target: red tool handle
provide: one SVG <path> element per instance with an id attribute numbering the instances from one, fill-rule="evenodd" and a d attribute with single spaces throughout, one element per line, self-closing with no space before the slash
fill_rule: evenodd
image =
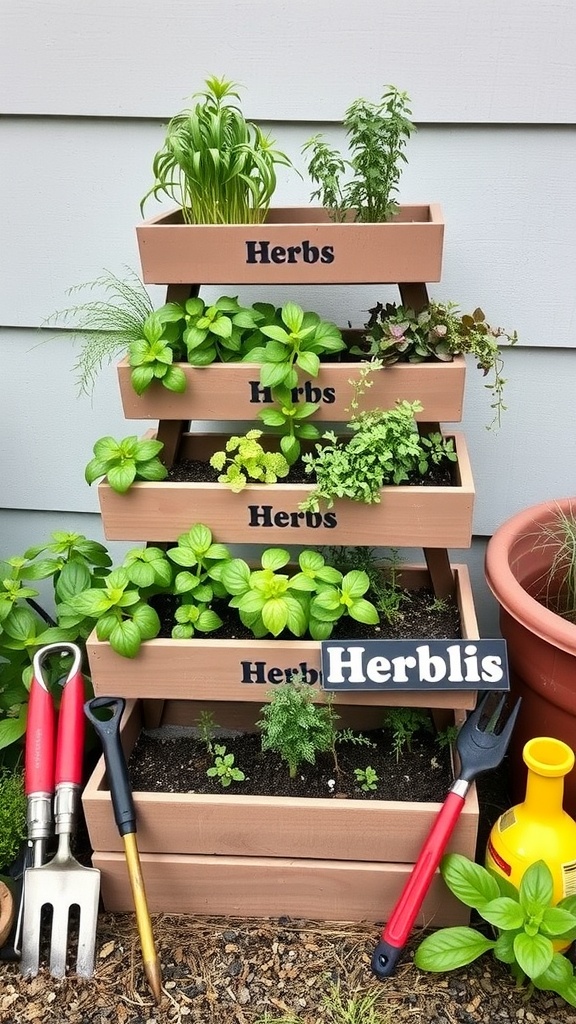
<path id="1" fill-rule="evenodd" d="M 387 923 L 382 933 L 372 957 L 372 970 L 381 979 L 388 977 L 393 973 L 402 950 L 406 943 L 438 865 L 464 805 L 464 797 L 455 792 L 449 792 L 422 848 L 417 860 Z"/>
<path id="2" fill-rule="evenodd" d="M 51 695 L 34 673 L 30 690 L 25 745 L 25 792 L 27 797 L 35 793 L 52 793 L 54 789 L 55 737 L 55 714 Z"/>
<path id="3" fill-rule="evenodd" d="M 83 677 L 80 671 L 76 671 L 67 680 L 63 689 L 59 713 L 55 770 L 55 786 L 65 783 L 81 785 L 83 774 L 83 757 L 85 726 L 85 720 L 83 708 L 85 698 Z"/>

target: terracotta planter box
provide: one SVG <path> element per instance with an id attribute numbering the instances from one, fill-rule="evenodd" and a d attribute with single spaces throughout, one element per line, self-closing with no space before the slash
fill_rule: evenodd
<path id="1" fill-rule="evenodd" d="M 157 639 L 145 642 L 136 658 L 126 659 L 115 653 L 107 642 L 98 641 L 93 631 L 86 643 L 95 695 L 163 699 L 263 703 L 271 686 L 285 680 L 284 670 L 304 665 L 312 685 L 319 689 L 320 643 L 312 640 L 218 640 L 206 638 L 189 640 Z M 469 709 L 475 705 L 475 693 L 468 691 L 444 691 L 431 688 L 424 698 L 419 692 L 381 693 L 372 691 L 336 693 L 334 702 L 339 705 L 372 707 L 382 705 L 426 706 L 432 708 Z M 479 636 L 469 575 L 466 565 L 452 566 L 456 598 L 460 612 L 462 638 L 474 640 Z M 431 585 L 427 569 L 415 567 L 403 569 L 402 584 L 410 589 Z"/>
<path id="2" fill-rule="evenodd" d="M 401 206 L 395 219 L 383 224 L 334 223 L 323 208 L 271 208 L 265 223 L 260 225 L 185 225 L 178 209 L 143 222 L 136 229 L 144 282 L 159 284 L 181 283 L 284 284 L 329 284 L 424 282 L 439 281 L 441 276 L 444 224 L 441 209 L 437 204 Z"/>
<path id="3" fill-rule="evenodd" d="M 381 490 L 381 503 L 371 505 L 339 498 L 331 510 L 318 513 L 299 513 L 298 506 L 313 490 L 313 484 L 249 484 L 238 495 L 220 483 L 137 482 L 124 494 L 118 494 L 105 482 L 100 483 L 98 491 L 105 535 L 108 540 L 147 540 L 151 542 L 173 541 L 197 522 L 208 524 L 217 542 L 236 543 L 324 545 L 357 545 L 418 546 L 430 548 L 466 548 L 471 541 L 474 488 L 468 455 L 463 435 L 458 433 L 454 437 L 458 460 L 455 464 L 455 485 L 450 487 L 386 486 Z M 224 437 L 216 435 L 186 435 L 179 457 L 206 460 L 224 445 Z"/>
<path id="4" fill-rule="evenodd" d="M 436 803 L 264 797 L 135 792 L 134 797 L 137 815 L 139 847 L 149 906 L 152 913 L 220 914 L 259 917 L 286 915 L 324 920 L 386 920 L 440 806 Z M 102 758 L 84 790 L 83 805 L 94 854 L 93 865 L 100 869 L 103 901 L 107 912 L 126 912 L 134 909 L 120 840 L 114 821 Z M 417 923 L 421 925 L 466 924 L 469 912 L 454 900 L 436 874 Z M 474 858 L 478 819 L 478 802 L 472 788 L 448 848 Z M 138 702 L 131 702 L 129 715 L 125 716 L 123 742 L 127 756 L 137 739 L 141 725 Z"/>
<path id="5" fill-rule="evenodd" d="M 141 396 L 137 395 L 131 384 L 129 363 L 126 357 L 118 364 L 117 371 L 124 414 L 127 419 L 226 421 L 255 421 L 260 411 L 273 403 L 269 388 L 263 389 L 259 383 L 260 365 L 247 363 L 217 363 L 204 367 L 193 367 L 186 363 L 176 364 L 184 371 L 187 381 L 186 390 L 181 394 L 174 394 L 156 382 Z M 392 408 L 398 399 L 421 402 L 424 410 L 415 417 L 420 421 L 453 423 L 461 421 L 466 368 L 464 358 L 460 356 L 448 363 L 395 364 L 372 375 L 373 384 L 370 391 L 370 407 Z M 352 395 L 349 379 L 358 379 L 363 364 L 358 361 L 338 364 L 322 364 L 318 376 L 314 378 L 301 377 L 301 401 L 320 402 L 314 421 L 346 421 L 351 414 L 347 411 Z"/>

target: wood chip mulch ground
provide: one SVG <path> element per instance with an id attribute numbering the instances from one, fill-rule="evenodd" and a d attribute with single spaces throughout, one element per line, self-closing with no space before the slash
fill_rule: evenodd
<path id="1" fill-rule="evenodd" d="M 379 931 L 372 925 L 325 924 L 287 919 L 268 921 L 160 916 L 152 919 L 163 972 L 163 1001 L 156 1007 L 144 981 L 138 937 L 132 915 L 101 915 L 99 922 L 95 978 L 80 981 L 71 974 L 63 980 L 52 979 L 43 968 L 35 979 L 21 979 L 17 964 L 0 964 L 0 1021 L 4 1024 L 49 1024 L 253 1024 L 266 1020 L 288 1024 L 466 1024 L 576 1024 L 576 1011 L 552 994 L 536 993 L 529 999 L 524 990 L 517 990 L 505 967 L 486 958 L 465 969 L 445 975 L 424 974 L 411 965 L 411 955 L 423 934 L 414 936 L 394 977 L 383 983 L 371 976 L 370 959 Z M 333 1008 L 339 1002 L 342 1007 L 371 993 L 375 997 L 374 1015 L 343 1015 Z"/>

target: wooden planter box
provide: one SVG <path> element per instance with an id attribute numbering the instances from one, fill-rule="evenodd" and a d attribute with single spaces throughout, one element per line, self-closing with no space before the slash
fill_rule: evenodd
<path id="1" fill-rule="evenodd" d="M 262 797 L 223 794 L 218 795 L 134 793 L 143 874 L 151 912 L 261 917 L 285 915 L 323 920 L 385 920 L 393 908 L 422 843 L 441 805 L 434 803 Z M 101 758 L 83 793 L 83 805 L 93 851 L 93 863 L 101 872 L 101 892 L 107 912 L 129 912 L 134 907 L 121 845 L 114 821 L 103 762 Z M 465 924 L 470 913 L 449 894 L 438 873 L 434 879 L 417 921 L 418 926 Z M 448 848 L 474 859 L 478 824 L 478 799 L 472 788 Z M 131 702 L 123 726 L 123 745 L 128 756 L 141 729 L 139 702 Z"/>
<path id="2" fill-rule="evenodd" d="M 131 384 L 129 363 L 126 357 L 118 364 L 117 371 L 124 414 L 127 419 L 226 421 L 255 421 L 260 411 L 273 403 L 269 388 L 264 389 L 259 385 L 260 365 L 248 363 L 217 363 L 204 367 L 193 367 L 186 363 L 177 363 L 186 376 L 186 390 L 180 394 L 171 393 L 157 381 L 142 395 L 137 395 Z M 451 362 L 395 364 L 373 374 L 370 395 L 371 407 L 392 408 L 397 400 L 420 401 L 424 410 L 415 417 L 420 421 L 453 423 L 461 421 L 466 368 L 464 357 L 458 356 Z M 314 421 L 346 421 L 351 413 L 347 411 L 352 395 L 349 379 L 358 379 L 363 365 L 360 361 L 335 364 L 322 364 L 318 376 L 314 378 L 303 376 L 299 384 L 301 401 L 320 402 Z"/>
<path id="3" fill-rule="evenodd" d="M 86 644 L 95 695 L 137 698 L 263 703 L 271 686 L 285 680 L 284 669 L 294 669 L 303 664 L 313 685 L 319 692 L 320 643 L 312 640 L 218 640 L 206 638 L 186 640 L 158 639 L 145 642 L 134 659 L 126 659 L 114 652 L 107 642 L 99 641 L 93 630 Z M 335 693 L 335 703 L 339 705 L 372 707 L 382 705 L 426 706 L 432 708 L 469 709 L 475 705 L 475 693 L 468 691 L 440 690 L 432 688 L 424 699 L 421 692 L 381 693 L 371 691 Z M 451 566 L 455 582 L 455 596 L 460 612 L 462 638 L 474 640 L 479 636 L 468 569 L 465 565 Z M 412 589 L 430 585 L 430 576 L 425 568 L 405 567 L 401 577 L 402 585 Z"/>
<path id="4" fill-rule="evenodd" d="M 159 284 L 181 283 L 284 284 L 330 284 L 424 282 L 439 281 L 441 276 L 444 227 L 441 209 L 437 204 L 401 206 L 398 214 L 389 222 L 378 224 L 334 223 L 323 208 L 271 208 L 263 225 L 185 225 L 178 209 L 144 221 L 136 230 L 144 282 Z"/>
<path id="5" fill-rule="evenodd" d="M 146 540 L 153 542 L 173 541 L 195 523 L 202 522 L 209 526 L 217 542 L 236 543 L 324 545 L 357 545 L 418 546 L 432 548 L 466 548 L 471 542 L 474 488 L 468 455 L 463 435 L 457 432 L 454 436 L 458 461 L 454 465 L 456 482 L 450 487 L 388 485 L 381 490 L 381 503 L 371 505 L 339 498 L 331 510 L 314 513 L 299 512 L 298 506 L 313 490 L 313 484 L 249 484 L 239 494 L 218 483 L 137 482 L 124 494 L 117 493 L 104 481 L 99 484 L 98 492 L 105 536 L 109 540 Z M 214 452 L 223 448 L 226 439 L 221 435 L 185 435 L 179 457 L 208 460 Z"/>

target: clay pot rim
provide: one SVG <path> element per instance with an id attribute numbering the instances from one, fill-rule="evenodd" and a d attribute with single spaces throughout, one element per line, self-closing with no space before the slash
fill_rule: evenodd
<path id="1" fill-rule="evenodd" d="M 526 591 L 513 568 L 511 554 L 523 539 L 532 535 L 538 526 L 551 521 L 557 511 L 576 511 L 576 497 L 547 500 L 517 513 L 501 525 L 490 539 L 486 548 L 485 571 L 487 583 L 492 593 L 499 603 L 511 616 L 532 633 L 570 654 L 576 654 L 576 626 L 542 605 Z"/>

